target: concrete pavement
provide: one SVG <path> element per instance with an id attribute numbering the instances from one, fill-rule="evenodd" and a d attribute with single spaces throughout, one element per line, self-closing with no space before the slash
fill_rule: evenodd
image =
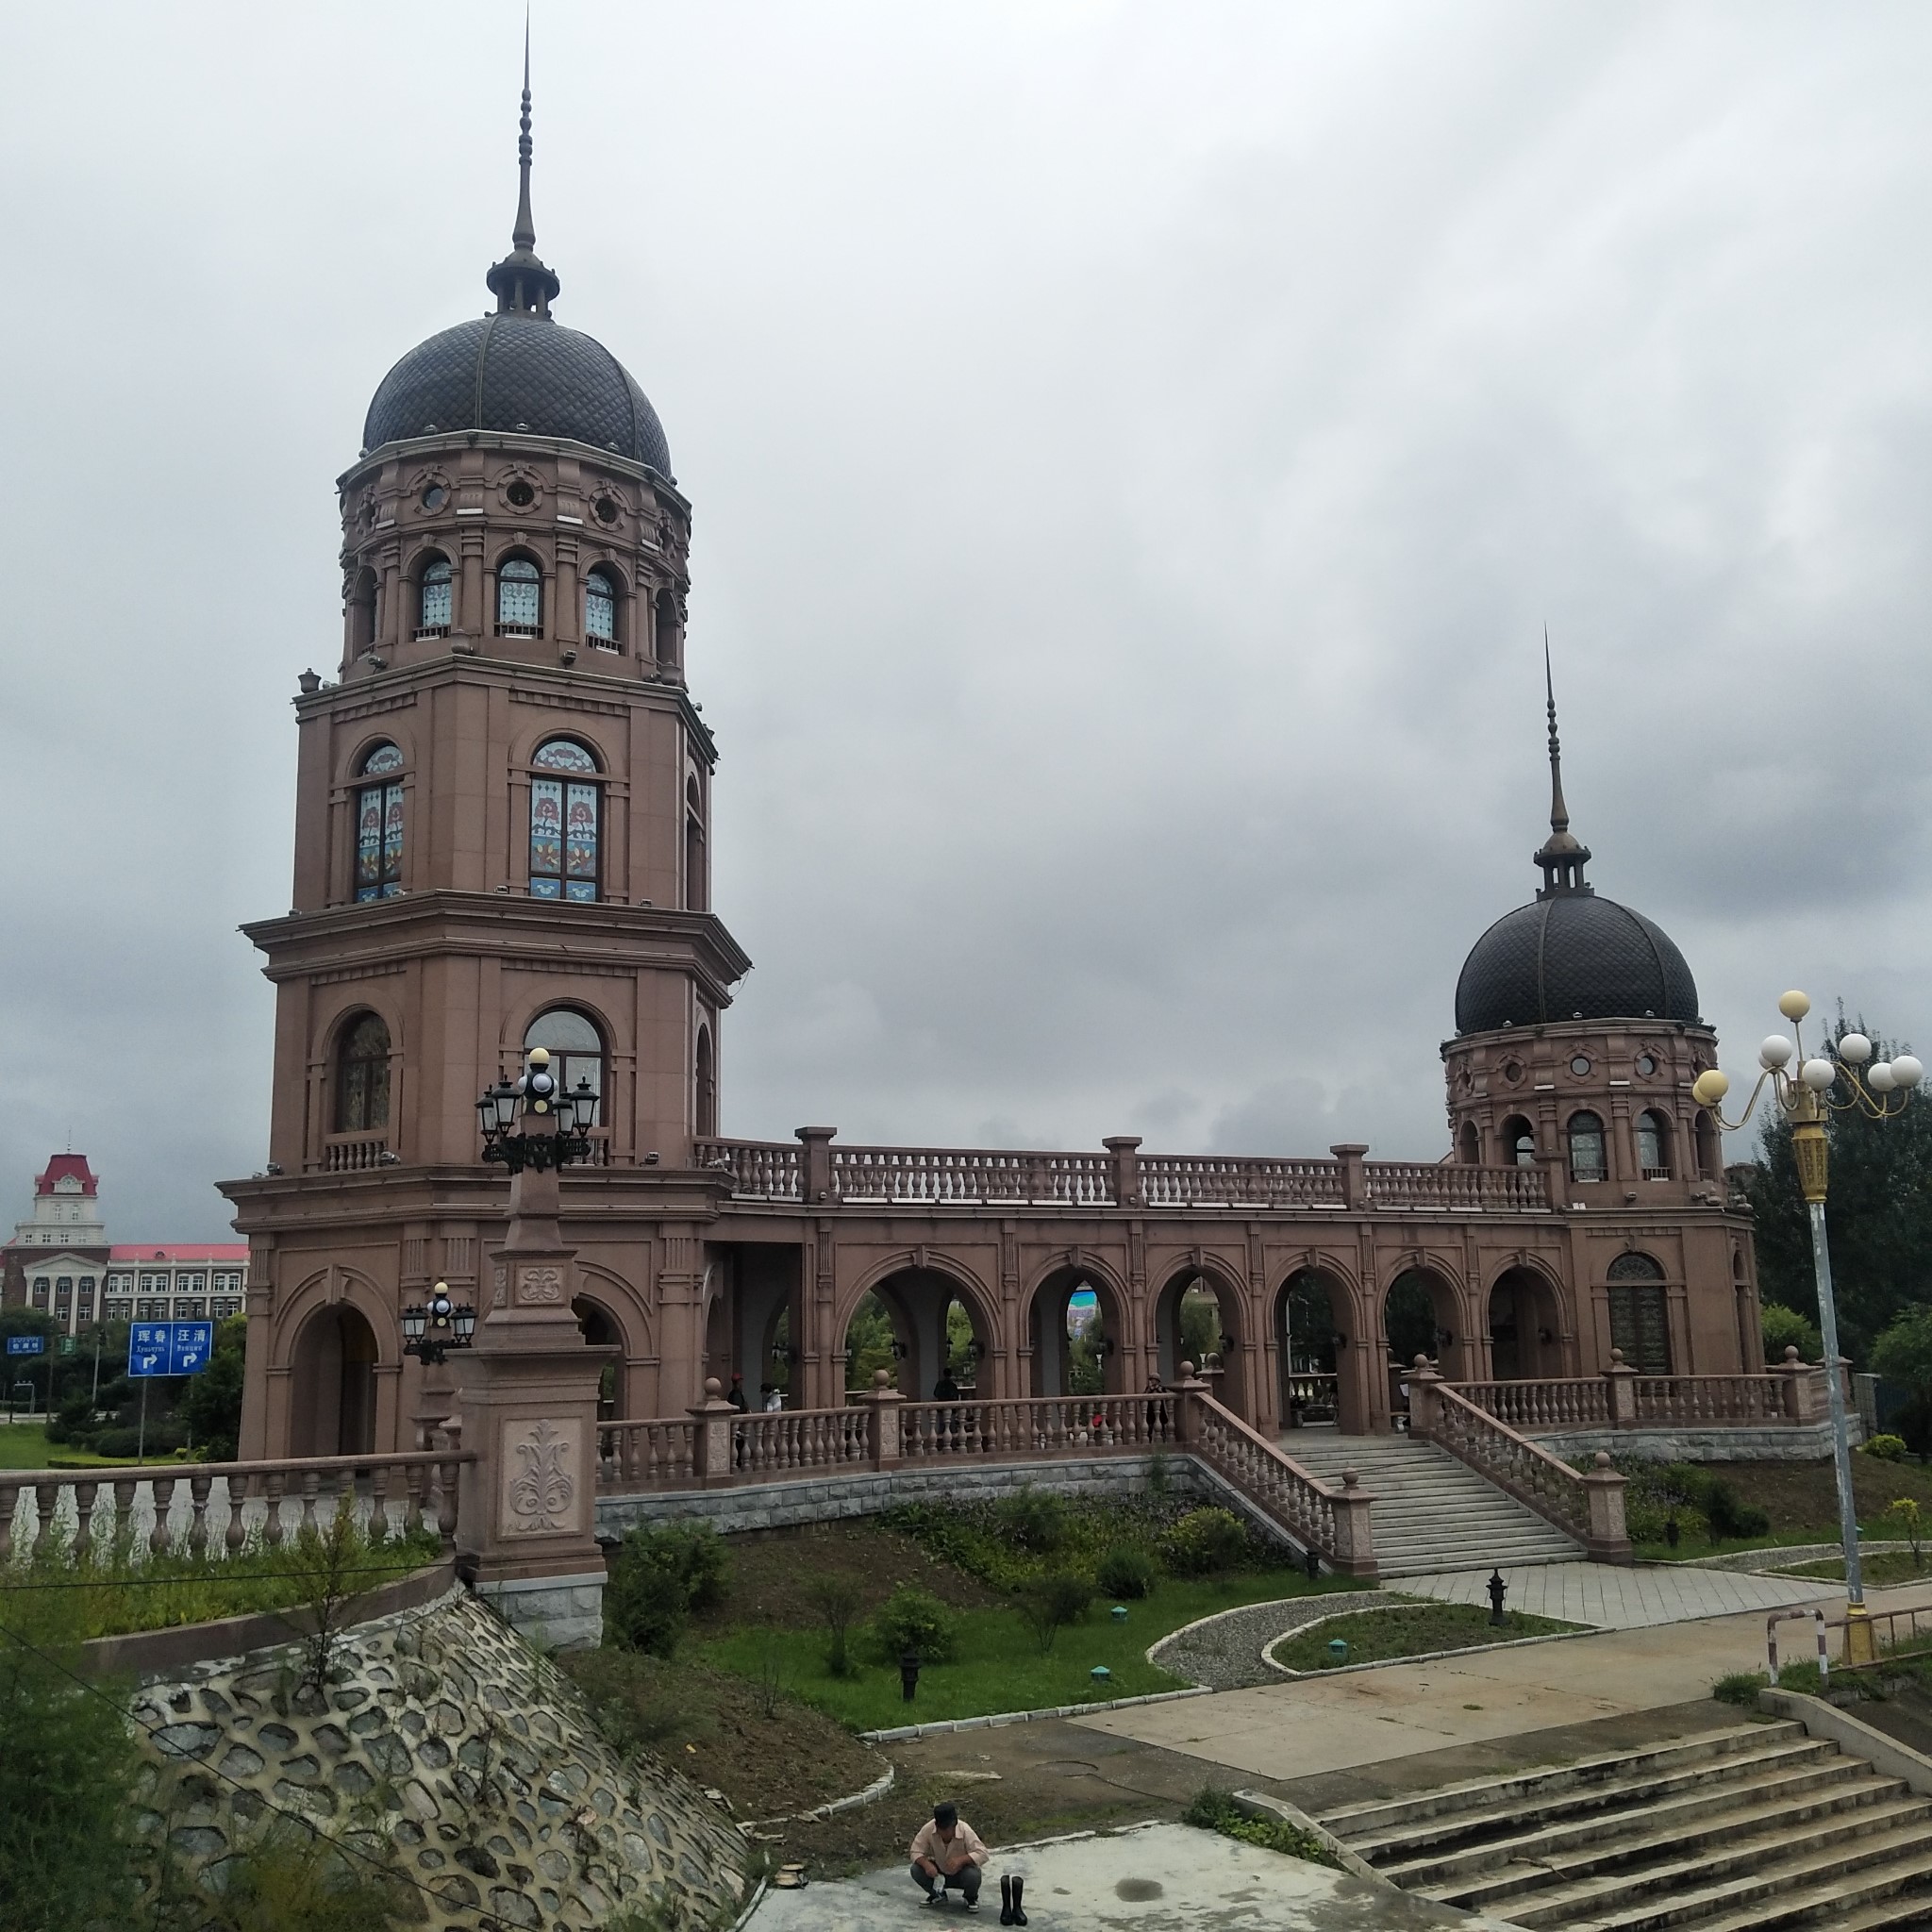
<path id="1" fill-rule="evenodd" d="M 1815 1602 L 1834 1588 L 1816 1579 L 1796 1579 L 1691 1565 L 1644 1564 L 1626 1567 L 1579 1561 L 1503 1569 L 1508 1609 L 1607 1629 L 1628 1629 Z M 1489 1572 L 1462 1572 L 1399 1578 L 1391 1588 L 1402 1593 L 1487 1607 Z"/>

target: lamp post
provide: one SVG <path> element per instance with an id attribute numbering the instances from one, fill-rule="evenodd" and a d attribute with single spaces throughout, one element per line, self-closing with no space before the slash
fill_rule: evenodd
<path id="1" fill-rule="evenodd" d="M 436 1281 L 426 1305 L 409 1305 L 402 1310 L 402 1319 L 406 1339 L 404 1352 L 427 1365 L 442 1365 L 450 1349 L 466 1349 L 472 1346 L 477 1315 L 474 1306 L 454 1304 L 445 1281 Z"/>
<path id="2" fill-rule="evenodd" d="M 1792 1038 L 1774 1033 L 1760 1043 L 1758 1078 L 1739 1119 L 1728 1121 L 1719 1109 L 1730 1084 L 1720 1069 L 1707 1069 L 1692 1085 L 1692 1097 L 1727 1132 L 1742 1127 L 1768 1089 L 1773 1103 L 1791 1124 L 1795 1163 L 1809 1216 L 1848 1603 L 1847 1656 L 1856 1661 L 1869 1661 L 1874 1653 L 1864 1598 L 1848 1427 L 1825 1222 L 1828 1156 L 1824 1124 L 1827 1113 L 1857 1110 L 1877 1122 L 1902 1114 L 1924 1072 L 1910 1054 L 1873 1062 L 1873 1042 L 1859 1032 L 1846 1033 L 1822 1056 L 1805 1056 L 1800 1024 L 1811 1009 L 1808 995 L 1793 990 L 1780 996 L 1777 1009 L 1792 1025 Z"/>
<path id="3" fill-rule="evenodd" d="M 530 1050 L 524 1074 L 515 1082 L 501 1082 L 488 1090 L 476 1103 L 483 1141 L 482 1158 L 486 1162 L 504 1165 L 511 1174 L 558 1169 L 591 1158 L 590 1129 L 595 1124 L 599 1096 L 583 1076 L 574 1089 L 564 1090 L 550 1069 L 550 1054 L 541 1047 Z M 525 1113 L 555 1120 L 555 1131 L 531 1133 L 520 1129 L 520 1118 Z"/>

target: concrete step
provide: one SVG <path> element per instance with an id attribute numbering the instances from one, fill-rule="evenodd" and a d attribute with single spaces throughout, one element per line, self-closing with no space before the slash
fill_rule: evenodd
<path id="1" fill-rule="evenodd" d="M 1501 1775 L 1491 1774 L 1391 1798 L 1363 1800 L 1325 1814 L 1321 1822 L 1353 1846 L 1361 1838 L 1382 1834 L 1398 1842 L 1396 1827 L 1557 1797 L 1576 1790 L 1592 1791 L 1691 1766 L 1765 1757 L 1793 1742 L 1823 1754 L 1830 1748 L 1807 1740 L 1800 1724 L 1784 1722 L 1762 1725 L 1736 1725 L 1688 1735 L 1636 1751 L 1601 1755 L 1562 1765 Z"/>

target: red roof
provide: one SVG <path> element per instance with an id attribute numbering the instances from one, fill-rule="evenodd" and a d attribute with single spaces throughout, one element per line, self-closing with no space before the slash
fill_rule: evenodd
<path id="1" fill-rule="evenodd" d="M 246 1243 L 192 1243 L 166 1245 L 145 1244 L 114 1244 L 110 1250 L 110 1259 L 115 1262 L 139 1263 L 209 1262 L 244 1263 L 250 1254 Z"/>
<path id="2" fill-rule="evenodd" d="M 65 1178 L 77 1178 L 80 1182 L 83 1194 L 90 1197 L 96 1196 L 98 1184 L 85 1156 L 69 1153 L 51 1156 L 46 1170 L 36 1179 L 36 1193 L 42 1196 L 52 1194 L 58 1182 Z"/>

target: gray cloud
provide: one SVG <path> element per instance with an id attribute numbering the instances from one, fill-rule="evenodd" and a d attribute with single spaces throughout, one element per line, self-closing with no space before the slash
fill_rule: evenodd
<path id="1" fill-rule="evenodd" d="M 1316 1152 L 1345 1137 L 1396 1158 L 1443 1148 L 1438 1052 L 1462 953 L 1529 888 L 1543 801 L 1539 638 L 1556 639 L 1571 802 L 1599 884 L 1673 931 L 1740 1068 L 1791 980 L 1928 1041 L 1924 652 L 1932 401 L 1923 250 L 1932 143 L 1918 96 L 1932 25 L 1912 8 L 1275 7 L 747 5 L 538 14 L 538 213 L 567 320 L 608 341 L 654 396 L 697 512 L 691 675 L 720 738 L 716 903 L 758 962 L 725 1032 L 724 1124 L 761 1137 L 822 1120 L 855 1141 L 1097 1142 Z M 482 302 L 509 220 L 516 16 L 510 8 L 142 8 L 104 1 L 6 24 L 15 254 L 40 279 L 6 320 L 7 800 L 0 1047 L 11 1074 L 0 1164 L 15 1191 L 69 1127 L 107 1173 L 111 1224 L 126 1237 L 219 1233 L 214 1178 L 259 1164 L 272 1006 L 236 925 L 287 905 L 294 674 L 339 646 L 332 477 L 355 456 L 366 397 L 397 354 Z"/>

